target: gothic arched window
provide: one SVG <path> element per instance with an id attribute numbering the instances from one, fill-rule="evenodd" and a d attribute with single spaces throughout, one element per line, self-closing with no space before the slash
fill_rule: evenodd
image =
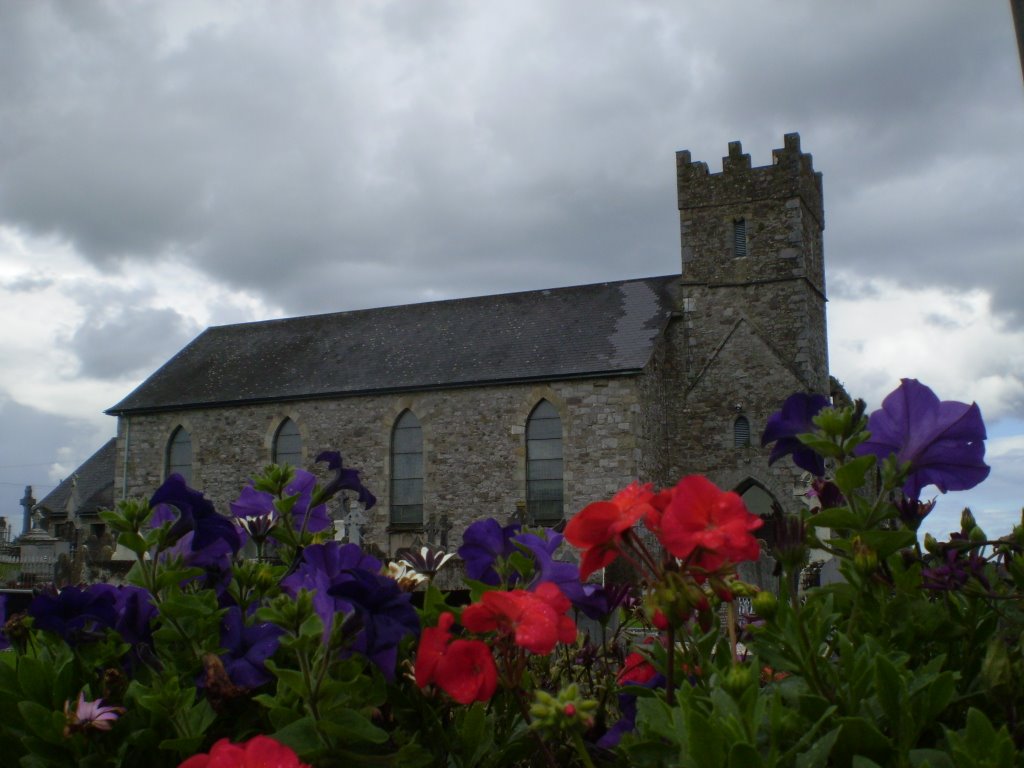
<path id="1" fill-rule="evenodd" d="M 167 446 L 165 467 L 167 477 L 175 473 L 181 475 L 189 485 L 192 481 L 192 447 L 190 434 L 184 427 L 178 426 L 173 433 Z"/>
<path id="2" fill-rule="evenodd" d="M 561 420 L 555 407 L 548 400 L 541 400 L 529 416 L 526 427 L 526 459 L 527 509 L 528 520 L 535 524 L 554 524 L 563 518 L 563 464 Z"/>
<path id="3" fill-rule="evenodd" d="M 734 447 L 750 447 L 750 424 L 748 419 L 744 416 L 740 416 L 736 418 L 733 428 Z"/>
<path id="4" fill-rule="evenodd" d="M 411 411 L 406 410 L 397 418 L 392 432 L 391 449 L 391 478 L 390 521 L 393 526 L 421 526 L 423 522 L 423 440 L 422 431 L 419 421 Z"/>
<path id="5" fill-rule="evenodd" d="M 272 459 L 275 464 L 283 465 L 287 464 L 296 467 L 302 466 L 302 441 L 301 434 L 297 425 L 292 419 L 286 418 L 281 424 L 275 434 L 273 442 Z"/>

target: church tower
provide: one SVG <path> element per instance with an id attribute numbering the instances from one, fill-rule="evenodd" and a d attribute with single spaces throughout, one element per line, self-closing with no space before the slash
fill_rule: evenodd
<path id="1" fill-rule="evenodd" d="M 744 154 L 739 141 L 731 142 L 720 173 L 710 174 L 706 163 L 692 161 L 689 150 L 677 152 L 678 203 L 681 225 L 682 269 L 681 292 L 686 341 L 685 361 L 686 379 L 692 384 L 713 359 L 731 328 L 742 319 L 771 347 L 784 364 L 799 376 L 805 390 L 827 394 L 829 389 L 825 318 L 825 291 L 822 237 L 824 222 L 821 173 L 814 172 L 811 155 L 801 152 L 799 134 L 786 134 L 783 148 L 773 150 L 773 165 L 752 168 L 750 154 Z"/>
<path id="2" fill-rule="evenodd" d="M 769 166 L 754 167 L 738 141 L 730 143 L 721 173 L 710 173 L 706 163 L 692 160 L 690 151 L 677 152 L 678 204 L 680 213 L 682 265 L 677 316 L 670 333 L 669 390 L 666 394 L 666 478 L 672 480 L 694 472 L 706 474 L 717 486 L 740 493 L 749 508 L 769 521 L 800 510 L 807 481 L 790 461 L 768 465 L 768 452 L 759 443 L 768 418 L 796 390 L 829 394 L 822 239 L 824 223 L 821 173 L 814 172 L 811 155 L 801 152 L 799 135 L 789 133 Z M 754 580 L 769 584 L 763 573 Z"/>

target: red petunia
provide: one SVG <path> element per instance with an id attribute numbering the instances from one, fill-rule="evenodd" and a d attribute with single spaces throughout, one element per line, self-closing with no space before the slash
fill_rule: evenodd
<path id="1" fill-rule="evenodd" d="M 565 530 L 565 538 L 574 546 L 583 550 L 580 567 L 580 579 L 585 580 L 594 572 L 608 565 L 616 559 L 620 550 L 624 533 L 632 528 L 641 518 L 658 516 L 652 502 L 656 497 L 650 484 L 642 485 L 635 482 L 620 491 L 609 501 L 600 501 L 589 504 L 569 521 Z"/>
<path id="2" fill-rule="evenodd" d="M 421 688 L 434 683 L 460 704 L 469 704 L 475 701 L 488 701 L 493 695 L 497 687 L 498 673 L 489 647 L 480 640 L 452 639 L 450 630 L 454 622 L 454 616 L 448 612 L 441 614 L 437 627 L 423 629 L 417 654 L 415 669 L 416 682 Z"/>
<path id="3" fill-rule="evenodd" d="M 473 632 L 497 632 L 513 636 L 516 644 L 536 654 L 545 655 L 550 653 L 558 642 L 570 643 L 575 641 L 577 634 L 575 623 L 566 613 L 571 606 L 570 602 L 553 582 L 543 582 L 532 593 L 524 590 L 486 592 L 478 603 L 469 606 L 463 610 L 461 620 L 464 627 Z"/>
<path id="4" fill-rule="evenodd" d="M 208 754 L 201 754 L 190 757 L 180 764 L 178 768 L 310 768 L 308 764 L 300 763 L 296 754 L 288 747 L 267 736 L 258 735 L 243 743 L 233 744 L 226 738 L 220 740 L 215 743 Z"/>
<path id="5" fill-rule="evenodd" d="M 670 553 L 707 573 L 720 569 L 724 564 L 757 560 L 760 554 L 759 543 L 752 533 L 763 525 L 761 518 L 750 513 L 740 497 L 735 492 L 724 492 L 703 476 L 692 475 L 682 479 L 673 490 L 672 497 L 661 518 L 659 537 L 662 544 Z"/>

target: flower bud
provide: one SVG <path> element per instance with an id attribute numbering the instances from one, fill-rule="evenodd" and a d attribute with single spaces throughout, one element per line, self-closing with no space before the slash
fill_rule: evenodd
<path id="1" fill-rule="evenodd" d="M 924 539 L 924 546 L 927 552 L 934 555 L 937 555 L 941 553 L 941 546 L 932 534 L 926 532 Z"/>
<path id="2" fill-rule="evenodd" d="M 968 533 L 976 527 L 976 521 L 970 509 L 965 507 L 961 515 L 961 530 Z"/>
<path id="3" fill-rule="evenodd" d="M 853 563 L 858 572 L 865 576 L 873 574 L 878 569 L 878 560 L 877 553 L 870 547 L 864 543 L 860 537 L 855 537 L 852 542 L 853 548 Z"/>
<path id="4" fill-rule="evenodd" d="M 977 544 L 987 542 L 987 537 L 983 529 L 979 526 L 975 525 L 970 531 L 968 538 L 971 543 Z"/>
<path id="5" fill-rule="evenodd" d="M 562 689 L 556 697 L 540 689 L 534 691 L 534 702 L 530 709 L 530 713 L 533 719 L 532 727 L 556 731 L 569 727 L 580 725 L 589 728 L 593 723 L 599 703 L 595 700 L 581 698 L 578 686 L 574 683 Z"/>
<path id="6" fill-rule="evenodd" d="M 708 583 L 718 598 L 724 602 L 731 603 L 734 598 L 733 592 L 725 583 L 721 578 L 712 576 L 708 581 Z"/>
<path id="7" fill-rule="evenodd" d="M 722 679 L 722 687 L 731 695 L 735 698 L 740 698 L 747 689 L 754 685 L 758 677 L 750 665 L 734 664 Z"/>
<path id="8" fill-rule="evenodd" d="M 758 616 L 768 620 L 774 617 L 777 610 L 778 604 L 776 596 L 772 593 L 767 591 L 761 591 L 753 598 L 752 603 L 754 611 Z"/>

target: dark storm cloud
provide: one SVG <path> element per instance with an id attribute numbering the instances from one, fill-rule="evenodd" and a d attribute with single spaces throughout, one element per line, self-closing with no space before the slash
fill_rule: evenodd
<path id="1" fill-rule="evenodd" d="M 80 361 L 80 368 L 73 375 L 104 380 L 117 380 L 151 371 L 168 359 L 196 335 L 201 329 L 173 309 L 141 308 L 128 306 L 115 308 L 105 316 L 99 313 L 89 314 L 68 341 L 68 347 Z"/>
<path id="2" fill-rule="evenodd" d="M 1024 118 L 1017 60 L 1005 6 L 920 1 L 897 4 L 790 3 L 747 18 L 746 6 L 594 3 L 517 3 L 504 5 L 399 3 L 289 6 L 247 4 L 207 24 L 183 25 L 174 4 L 5 3 L 0 12 L 0 221 L 36 233 L 57 233 L 100 267 L 152 261 L 173 253 L 220 281 L 257 292 L 292 314 L 672 272 L 679 266 L 673 150 L 687 148 L 717 171 L 728 140 L 741 139 L 756 164 L 766 164 L 784 132 L 798 130 L 826 176 L 827 244 L 830 265 L 914 283 L 994 290 L 997 310 L 1024 303 L 1019 279 Z M 87 371 L 119 363 L 85 354 Z M 96 348 L 89 330 L 81 331 L 83 350 Z"/>

